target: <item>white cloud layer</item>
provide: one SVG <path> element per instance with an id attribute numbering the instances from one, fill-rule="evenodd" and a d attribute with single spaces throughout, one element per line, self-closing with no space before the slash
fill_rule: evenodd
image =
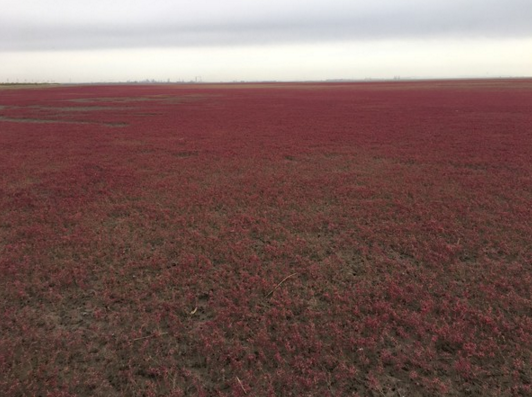
<path id="1" fill-rule="evenodd" d="M 505 75 L 525 75 L 532 69 L 530 45 L 532 37 L 532 0 L 375 0 L 369 1 L 347 0 L 223 0 L 91 0 L 0 0 L 0 80 L 21 78 L 25 72 L 28 79 L 65 80 L 68 73 L 75 80 L 120 80 L 146 78 L 181 78 L 201 74 L 211 80 L 256 79 L 298 79 L 388 77 L 396 74 L 423 77 L 435 77 Z"/>
<path id="2" fill-rule="evenodd" d="M 322 42 L 344 40 L 359 40 L 432 37 L 530 37 L 532 33 L 532 2 L 528 0 L 429 0 L 386 0 L 360 1 L 332 0 L 253 1 L 231 0 L 186 0 L 176 1 L 154 0 L 75 1 L 71 0 L 0 0 L 0 34 L 4 39 L 0 41 L 0 51 L 118 48 L 183 47 L 188 46 L 239 45 Z"/>

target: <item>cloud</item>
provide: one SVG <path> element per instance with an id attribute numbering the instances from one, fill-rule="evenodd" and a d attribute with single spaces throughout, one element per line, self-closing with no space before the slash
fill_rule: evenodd
<path id="1" fill-rule="evenodd" d="M 447 37 L 477 37 L 500 38 L 532 37 L 532 2 L 528 0 L 462 0 L 432 1 L 409 0 L 373 0 L 368 6 L 366 1 L 294 0 L 288 4 L 277 0 L 248 2 L 237 0 L 218 1 L 210 0 L 182 1 L 145 0 L 129 1 L 123 0 L 82 2 L 61 0 L 37 1 L 24 0 L 10 1 L 0 0 L 1 13 L 0 18 L 0 51 L 16 51 L 124 48 L 161 48 L 207 46 L 228 46 L 297 43 L 321 43 L 333 41 L 372 40 Z"/>

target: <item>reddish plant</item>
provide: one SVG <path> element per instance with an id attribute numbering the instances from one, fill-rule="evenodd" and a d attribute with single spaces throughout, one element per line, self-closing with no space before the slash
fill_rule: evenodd
<path id="1" fill-rule="evenodd" d="M 3 395 L 299 396 L 304 395 L 529 395 L 532 383 L 532 274 L 532 164 L 532 83 L 528 80 L 349 84 L 89 86 L 0 91 L 0 389 Z"/>

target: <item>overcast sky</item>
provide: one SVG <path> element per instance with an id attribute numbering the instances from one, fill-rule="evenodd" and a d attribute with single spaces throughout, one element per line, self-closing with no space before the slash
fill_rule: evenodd
<path id="1" fill-rule="evenodd" d="M 310 79 L 420 77 L 477 77 L 524 76 L 532 74 L 532 0 L 315 0 L 90 0 L 0 0 L 0 81 L 109 81 L 155 79 L 188 80 L 201 76 L 204 81 L 259 80 L 305 80 Z"/>

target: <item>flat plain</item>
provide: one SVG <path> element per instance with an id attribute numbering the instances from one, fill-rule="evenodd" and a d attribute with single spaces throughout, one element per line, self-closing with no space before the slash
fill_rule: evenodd
<path id="1" fill-rule="evenodd" d="M 465 80 L 320 84 L 240 84 L 63 86 L 0 90 L 0 394 L 4 396 L 423 396 L 431 395 L 512 396 L 532 395 L 532 80 Z"/>

